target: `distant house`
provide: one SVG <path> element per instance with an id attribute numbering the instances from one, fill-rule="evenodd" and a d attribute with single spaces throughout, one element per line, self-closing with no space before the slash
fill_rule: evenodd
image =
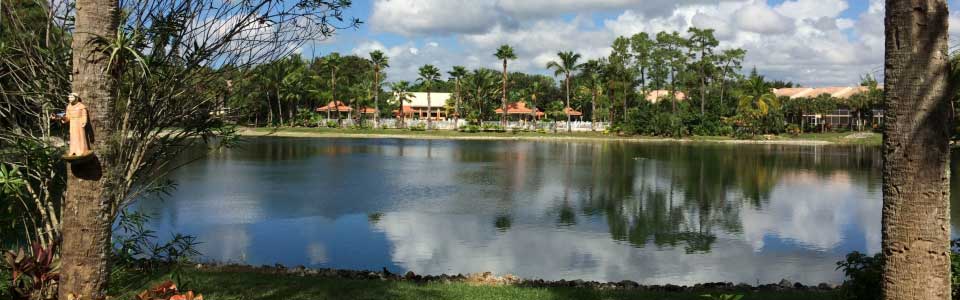
<path id="1" fill-rule="evenodd" d="M 833 87 L 808 88 L 810 87 L 788 88 L 771 89 L 777 97 L 786 97 L 792 99 L 811 99 L 826 95 L 834 98 L 843 99 L 848 99 L 857 94 L 869 92 L 870 88 L 865 86 L 837 86 Z M 805 123 L 817 126 L 824 125 L 831 127 L 844 127 L 853 128 L 856 124 L 856 117 L 852 108 L 842 105 L 834 111 L 824 114 L 803 113 Z M 877 125 L 882 124 L 883 118 L 883 111 L 875 109 L 869 112 L 870 119 L 872 123 Z"/>
<path id="2" fill-rule="evenodd" d="M 671 94 L 669 90 L 654 90 L 647 92 L 645 99 L 649 102 L 655 104 L 662 100 L 669 99 L 670 95 Z M 677 101 L 684 101 L 686 98 L 686 94 L 680 91 L 675 91 L 674 95 Z"/>
<path id="3" fill-rule="evenodd" d="M 408 99 L 411 101 L 403 103 L 402 110 L 406 118 L 426 119 L 429 117 L 435 120 L 444 120 L 448 117 L 444 106 L 451 97 L 451 93 L 430 93 L 430 105 L 428 106 L 427 92 L 413 92 Z M 394 115 L 398 115 L 398 111 L 394 109 Z M 428 108 L 432 111 L 428 114 Z"/>

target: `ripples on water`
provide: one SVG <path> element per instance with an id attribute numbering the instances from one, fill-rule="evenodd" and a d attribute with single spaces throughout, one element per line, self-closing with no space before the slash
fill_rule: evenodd
<path id="1" fill-rule="evenodd" d="M 805 283 L 840 282 L 834 263 L 850 250 L 876 252 L 880 244 L 881 177 L 879 148 L 806 146 L 524 142 L 520 141 L 465 141 L 256 138 L 237 149 L 222 151 L 177 171 L 172 177 L 180 185 L 173 195 L 163 201 L 142 201 L 142 208 L 156 217 L 152 225 L 161 232 L 181 232 L 198 236 L 205 259 L 253 264 L 279 264 L 337 268 L 411 270 L 420 273 L 461 273 L 487 271 L 548 279 L 575 278 L 610 281 L 628 279 L 651 284 L 687 284 L 710 281 L 774 282 L 784 278 Z"/>

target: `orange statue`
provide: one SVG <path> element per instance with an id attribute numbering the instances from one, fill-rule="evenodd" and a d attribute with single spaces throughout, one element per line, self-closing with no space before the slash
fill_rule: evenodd
<path id="1" fill-rule="evenodd" d="M 69 161 L 76 160 L 90 156 L 92 153 L 87 138 L 86 127 L 88 123 L 88 115 L 86 107 L 76 93 L 71 93 L 68 97 L 70 103 L 67 107 L 64 116 L 60 119 L 62 123 L 70 123 L 69 130 L 70 140 L 68 153 L 64 155 L 64 159 Z"/>

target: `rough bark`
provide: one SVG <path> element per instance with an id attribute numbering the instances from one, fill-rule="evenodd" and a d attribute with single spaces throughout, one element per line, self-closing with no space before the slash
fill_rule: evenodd
<path id="1" fill-rule="evenodd" d="M 63 241 L 61 252 L 62 261 L 61 280 L 59 287 L 59 299 L 68 299 L 70 294 L 87 299 L 101 299 L 105 294 L 109 276 L 108 262 L 110 243 L 113 198 L 111 192 L 111 166 L 114 132 L 111 120 L 116 92 L 116 81 L 107 70 L 108 55 L 104 40 L 115 36 L 119 20 L 118 0 L 77 0 L 76 5 L 76 21 L 73 42 L 72 91 L 78 94 L 87 107 L 91 134 L 90 139 L 95 158 L 87 162 L 71 164 L 68 170 L 68 179 L 65 203 L 62 211 Z"/>
<path id="2" fill-rule="evenodd" d="M 949 241 L 950 237 L 949 192 L 949 142 L 952 116 L 949 97 L 948 28 L 948 8 L 945 0 L 887 0 L 886 5 L 886 46 L 885 65 L 886 93 L 885 100 L 887 123 L 884 134 L 883 199 L 882 226 L 882 250 L 886 257 L 882 287 L 883 299 L 910 300 L 945 300 L 951 297 Z"/>
<path id="3" fill-rule="evenodd" d="M 572 108 L 570 105 L 570 74 L 569 70 L 566 74 L 566 107 L 569 108 L 572 112 Z M 571 114 L 568 111 L 567 116 L 567 126 L 568 132 L 572 132 L 572 128 L 571 124 L 572 118 Z"/>
<path id="4" fill-rule="evenodd" d="M 501 126 L 505 128 L 507 127 L 507 114 L 506 116 L 507 110 L 507 63 L 508 65 L 506 58 L 503 61 L 503 70 L 502 93 L 502 105 L 501 122 Z"/>

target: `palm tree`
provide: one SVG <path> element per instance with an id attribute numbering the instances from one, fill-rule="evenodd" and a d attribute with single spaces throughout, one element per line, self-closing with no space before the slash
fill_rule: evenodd
<path id="1" fill-rule="evenodd" d="M 591 104 L 591 130 L 595 132 L 596 116 L 596 104 L 598 95 L 603 88 L 603 82 L 601 73 L 603 67 L 603 61 L 597 60 L 591 60 L 581 65 L 581 67 L 589 80 L 589 89 L 592 97 Z"/>
<path id="2" fill-rule="evenodd" d="M 494 55 L 503 62 L 503 67 L 502 96 L 502 104 L 501 125 L 505 128 L 507 125 L 507 119 L 506 115 L 507 105 L 507 71 L 508 61 L 516 59 L 517 57 L 514 52 L 514 50 L 511 46 L 504 44 L 499 47 Z"/>
<path id="3" fill-rule="evenodd" d="M 766 117 L 772 112 L 780 109 L 780 104 L 778 99 L 769 86 L 763 76 L 752 76 L 746 83 L 744 87 L 744 92 L 739 100 L 737 110 L 738 115 L 745 119 L 744 122 L 749 122 L 752 130 L 756 133 L 760 131 Z"/>
<path id="4" fill-rule="evenodd" d="M 486 104 L 485 101 L 495 94 L 499 89 L 495 72 L 489 69 L 475 69 L 467 78 L 466 83 L 467 93 L 474 103 L 478 119 L 476 121 L 480 122 L 483 117 L 483 109 Z"/>
<path id="5" fill-rule="evenodd" d="M 432 85 L 439 80 L 440 76 L 440 70 L 436 67 L 432 65 L 427 64 L 419 68 L 418 74 L 419 74 L 418 82 L 420 82 L 426 87 L 428 104 L 427 128 L 432 130 L 432 110 L 431 95 Z"/>
<path id="6" fill-rule="evenodd" d="M 404 128 L 404 120 L 403 103 L 407 102 L 407 103 L 411 102 L 412 95 L 410 92 L 411 87 L 410 82 L 406 81 L 399 81 L 391 84 L 391 89 L 396 103 L 398 108 L 397 128 Z"/>
<path id="7" fill-rule="evenodd" d="M 566 106 L 568 110 L 570 107 L 570 90 L 571 74 L 581 67 L 576 62 L 581 58 L 580 54 L 569 51 L 557 53 L 561 61 L 551 61 L 545 66 L 549 69 L 555 70 L 555 74 L 565 74 L 566 98 Z M 571 117 L 569 113 L 567 115 L 567 124 L 568 132 L 572 132 L 571 121 Z"/>
<path id="8" fill-rule="evenodd" d="M 376 112 L 374 120 L 375 127 L 379 127 L 379 120 L 380 116 L 379 107 L 379 98 L 381 83 L 380 73 L 382 68 L 389 68 L 389 59 L 383 52 L 379 50 L 374 51 L 369 53 L 370 59 L 374 66 L 374 90 L 373 94 L 374 98 L 374 108 Z"/>
<path id="9" fill-rule="evenodd" d="M 336 110 L 338 119 L 338 125 L 340 120 L 339 109 L 339 105 L 337 105 L 336 90 L 337 72 L 339 71 L 342 59 L 338 53 L 332 53 L 325 58 L 325 65 L 330 69 L 331 95 L 331 102 L 334 106 Z M 330 120 L 330 111 L 331 110 L 327 109 L 327 119 Z"/>
<path id="10" fill-rule="evenodd" d="M 455 80 L 456 88 L 455 114 L 454 121 L 454 125 L 456 128 L 461 112 L 460 108 L 462 99 L 461 88 L 461 81 L 463 77 L 467 75 L 467 71 L 465 67 L 461 66 L 455 66 L 447 73 Z"/>
<path id="11" fill-rule="evenodd" d="M 951 299 L 950 202 L 950 145 L 952 109 L 951 105 L 954 95 L 950 91 L 955 82 L 950 82 L 951 68 L 948 54 L 948 6 L 945 0 L 912 1 L 886 1 L 885 86 L 886 123 L 884 128 L 883 171 L 882 246 L 885 261 L 883 265 L 882 300 L 944 300 Z"/>
<path id="12" fill-rule="evenodd" d="M 544 93 L 543 89 L 543 85 L 541 85 L 541 81 L 537 80 L 532 83 L 525 91 L 526 95 L 528 96 L 529 100 L 528 100 L 531 111 L 531 126 L 535 127 L 537 118 L 537 101 L 540 95 Z"/>
<path id="13" fill-rule="evenodd" d="M 106 296 L 109 271 L 111 228 L 114 217 L 111 212 L 115 197 L 121 197 L 110 186 L 118 177 L 114 170 L 119 171 L 113 159 L 117 137 L 111 121 L 114 117 L 118 81 L 111 72 L 102 72 L 108 68 L 109 52 L 102 49 L 100 39 L 107 39 L 107 44 L 118 31 L 119 0 L 92 0 L 76 2 L 75 27 L 72 44 L 73 64 L 72 89 L 89 110 L 90 128 L 94 137 L 91 146 L 95 159 L 82 165 L 73 165 L 68 168 L 62 217 L 61 278 L 58 291 L 58 299 L 67 299 L 71 297 L 87 299 L 100 299 Z"/>

